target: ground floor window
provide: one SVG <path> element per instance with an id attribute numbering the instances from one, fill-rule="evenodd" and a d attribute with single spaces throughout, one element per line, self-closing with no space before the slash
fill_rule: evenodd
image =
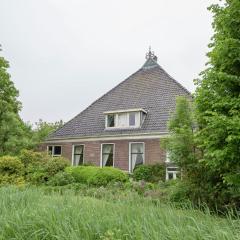
<path id="1" fill-rule="evenodd" d="M 130 172 L 134 172 L 133 171 L 138 165 L 142 165 L 144 162 L 144 143 L 130 143 L 130 157 L 129 155 L 130 161 Z"/>
<path id="2" fill-rule="evenodd" d="M 60 146 L 47 146 L 47 148 L 48 154 L 54 157 L 57 157 L 62 155 L 62 147 Z"/>
<path id="3" fill-rule="evenodd" d="M 73 148 L 73 158 L 72 165 L 75 166 L 82 165 L 84 162 L 84 158 L 83 160 L 84 154 L 84 145 L 74 145 Z"/>
<path id="4" fill-rule="evenodd" d="M 166 180 L 177 179 L 177 175 L 179 174 L 179 168 L 177 167 L 167 167 L 166 170 Z"/>
<path id="5" fill-rule="evenodd" d="M 114 165 L 114 144 L 102 144 L 102 148 L 101 153 L 102 154 L 101 159 L 101 165 L 102 167 L 109 166 L 113 167 Z"/>

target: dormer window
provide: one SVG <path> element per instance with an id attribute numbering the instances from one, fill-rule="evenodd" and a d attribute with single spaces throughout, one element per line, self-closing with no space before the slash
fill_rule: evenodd
<path id="1" fill-rule="evenodd" d="M 125 110 L 113 111 L 105 112 L 105 118 L 106 124 L 105 122 L 106 129 L 125 128 L 137 128 L 141 127 L 142 124 L 146 115 L 146 111 L 145 111 L 142 109 L 128 109 L 130 110 Z"/>
<path id="2" fill-rule="evenodd" d="M 107 117 L 107 127 L 115 127 L 115 115 L 113 114 L 108 114 Z"/>
<path id="3" fill-rule="evenodd" d="M 135 126 L 136 124 L 136 112 L 133 112 L 129 113 L 129 126 Z"/>

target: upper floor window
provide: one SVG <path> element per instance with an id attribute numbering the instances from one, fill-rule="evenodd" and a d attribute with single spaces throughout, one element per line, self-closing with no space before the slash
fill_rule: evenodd
<path id="1" fill-rule="evenodd" d="M 48 153 L 48 154 L 54 157 L 61 156 L 62 154 L 62 146 L 49 146 L 47 147 Z"/>
<path id="2" fill-rule="evenodd" d="M 146 113 L 143 109 L 129 109 L 131 110 L 127 110 L 113 111 L 105 112 L 105 116 L 106 122 L 105 124 L 106 128 L 130 128 L 128 127 L 136 128 L 141 126 L 144 120 Z"/>
<path id="3" fill-rule="evenodd" d="M 115 115 L 113 114 L 108 114 L 107 117 L 107 127 L 115 127 Z"/>

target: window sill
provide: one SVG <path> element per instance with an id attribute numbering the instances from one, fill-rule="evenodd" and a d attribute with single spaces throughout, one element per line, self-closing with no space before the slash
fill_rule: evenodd
<path id="1" fill-rule="evenodd" d="M 135 126 L 131 127 L 108 127 L 104 129 L 108 131 L 111 130 L 109 131 L 114 130 L 125 130 L 138 129 L 142 127 L 139 126 Z"/>

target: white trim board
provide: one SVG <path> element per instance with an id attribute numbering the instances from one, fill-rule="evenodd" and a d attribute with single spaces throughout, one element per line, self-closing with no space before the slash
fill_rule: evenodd
<path id="1" fill-rule="evenodd" d="M 144 135 L 133 135 L 115 136 L 111 136 L 95 137 L 77 138 L 62 139 L 48 140 L 43 143 L 67 143 L 82 142 L 87 141 L 85 142 L 92 141 L 103 141 L 124 140 L 129 140 L 148 139 L 154 139 L 165 138 L 169 136 L 168 134 L 158 134 L 146 135 L 142 134 Z"/>

